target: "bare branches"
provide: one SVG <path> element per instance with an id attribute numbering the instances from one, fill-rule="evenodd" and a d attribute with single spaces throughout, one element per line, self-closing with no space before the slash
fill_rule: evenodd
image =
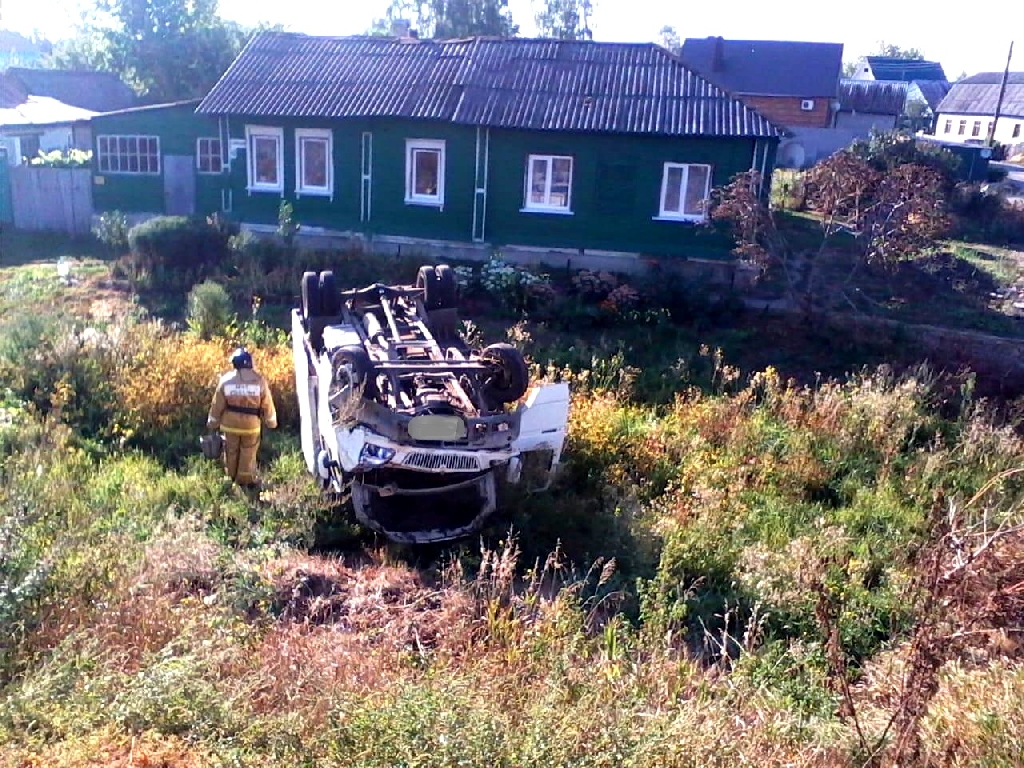
<path id="1" fill-rule="evenodd" d="M 949 229 L 951 221 L 947 214 L 945 201 L 946 179 L 940 171 L 928 166 L 912 163 L 899 164 L 880 172 L 867 160 L 850 151 L 842 151 L 815 166 L 808 173 L 805 181 L 808 201 L 819 214 L 824 237 L 822 247 L 838 232 L 845 230 L 853 234 L 865 262 L 890 267 L 900 260 L 910 258 L 931 245 Z"/>

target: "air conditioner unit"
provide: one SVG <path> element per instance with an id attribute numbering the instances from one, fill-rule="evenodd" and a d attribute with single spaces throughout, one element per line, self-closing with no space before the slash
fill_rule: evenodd
<path id="1" fill-rule="evenodd" d="M 800 107 L 802 111 L 813 111 L 816 102 L 812 99 L 803 99 L 801 103 Z"/>

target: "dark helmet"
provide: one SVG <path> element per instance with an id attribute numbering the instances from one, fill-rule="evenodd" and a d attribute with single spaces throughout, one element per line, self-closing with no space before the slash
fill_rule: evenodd
<path id="1" fill-rule="evenodd" d="M 241 369 L 245 368 L 250 369 L 253 367 L 253 363 L 251 355 L 244 347 L 238 347 L 233 353 L 230 360 L 235 369 Z"/>

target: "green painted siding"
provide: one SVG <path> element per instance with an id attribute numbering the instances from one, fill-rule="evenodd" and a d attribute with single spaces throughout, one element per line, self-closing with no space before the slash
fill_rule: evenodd
<path id="1" fill-rule="evenodd" d="M 754 139 L 718 138 L 678 138 L 480 129 L 488 159 L 486 213 L 480 200 L 476 220 L 484 226 L 484 241 L 499 247 L 506 245 L 640 252 L 654 257 L 670 255 L 719 259 L 728 249 L 722 236 L 711 228 L 684 222 L 658 220 L 664 162 L 711 164 L 715 187 L 751 167 L 755 148 Z M 469 243 L 474 237 L 474 199 L 477 128 L 432 121 L 373 119 L 280 121 L 232 116 L 227 124 L 232 139 L 244 139 L 246 124 L 283 128 L 284 197 L 293 203 L 297 220 L 306 227 Z M 526 164 L 530 153 L 573 156 L 572 215 L 524 212 Z M 445 141 L 445 205 L 441 208 L 405 203 L 406 139 L 429 139 Z M 334 197 L 296 196 L 296 156 L 295 133 L 296 128 L 328 128 L 332 129 Z M 228 178 L 232 194 L 232 217 L 241 222 L 276 226 L 280 192 L 247 191 L 246 153 L 242 149 L 232 162 Z M 360 221 L 361 151 L 364 132 L 372 134 L 371 218 Z M 768 148 L 766 171 L 771 172 L 776 142 L 758 141 L 757 165 Z"/>
<path id="2" fill-rule="evenodd" d="M 296 217 L 303 225 L 340 230 L 444 240 L 469 241 L 472 234 L 475 128 L 428 121 L 404 121 L 385 119 L 340 121 L 332 123 L 316 120 L 270 122 L 263 118 L 230 117 L 229 126 L 232 139 L 245 139 L 245 125 L 283 127 L 285 197 L 293 204 Z M 441 207 L 405 204 L 405 164 L 407 139 L 445 140 L 445 205 Z M 333 199 L 319 196 L 296 196 L 296 151 L 295 132 L 297 128 L 332 128 L 334 187 Z M 281 196 L 278 192 L 247 191 L 246 153 L 241 150 L 232 164 L 229 178 L 233 195 L 232 215 L 239 221 L 276 225 Z M 369 222 L 360 222 L 361 146 L 364 131 L 372 134 L 371 215 Z"/>
<path id="3" fill-rule="evenodd" d="M 93 139 L 94 160 L 97 156 L 98 137 L 104 135 L 154 135 L 160 137 L 161 170 L 159 174 L 136 174 L 100 173 L 97 162 L 93 162 L 93 209 L 98 212 L 117 210 L 130 213 L 164 213 L 164 157 L 168 155 L 191 156 L 195 168 L 196 140 L 200 137 L 217 137 L 219 133 L 219 119 L 194 114 L 195 104 L 185 104 L 143 109 L 96 117 L 91 120 Z M 201 174 L 195 173 L 196 197 L 196 214 L 205 215 L 221 209 L 221 191 L 226 183 L 226 176 L 221 174 Z"/>
<path id="4" fill-rule="evenodd" d="M 679 221 L 658 221 L 663 170 L 665 162 L 711 164 L 714 187 L 751 167 L 754 147 L 753 139 L 679 138 L 546 133 L 491 130 L 486 230 L 489 243 L 631 251 L 657 255 L 709 256 L 721 253 L 722 237 L 707 227 Z M 573 156 L 571 205 L 572 215 L 524 212 L 527 158 L 530 153 Z"/>

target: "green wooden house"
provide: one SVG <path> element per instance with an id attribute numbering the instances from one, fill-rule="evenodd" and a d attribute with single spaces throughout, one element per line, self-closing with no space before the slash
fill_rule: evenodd
<path id="1" fill-rule="evenodd" d="M 196 177 L 195 209 L 201 214 L 216 208 L 255 230 L 275 228 L 281 199 L 290 201 L 304 233 L 359 239 L 381 248 L 411 243 L 474 255 L 493 251 L 578 254 L 638 261 L 666 256 L 707 257 L 727 254 L 714 230 L 705 226 L 705 205 L 712 188 L 751 167 L 770 175 L 780 132 L 766 118 L 687 68 L 676 56 L 656 45 L 517 39 L 474 39 L 443 41 L 367 37 L 333 38 L 269 32 L 255 36 L 189 119 L 187 105 L 171 105 L 153 128 L 165 151 L 191 148 Z M 137 197 L 136 205 L 158 204 L 157 190 Z M 215 149 L 220 153 L 219 175 L 204 158 Z M 108 191 L 123 186 L 97 166 Z M 166 201 L 170 167 L 165 159 L 162 169 Z M 130 177 L 124 185 L 126 195 L 141 180 Z"/>
<path id="2" fill-rule="evenodd" d="M 140 218 L 159 214 L 178 215 L 207 214 L 224 209 L 227 200 L 225 168 L 218 119 L 195 114 L 199 100 L 122 109 L 91 118 L 93 152 L 92 177 L 93 209 L 98 213 L 115 210 Z"/>

